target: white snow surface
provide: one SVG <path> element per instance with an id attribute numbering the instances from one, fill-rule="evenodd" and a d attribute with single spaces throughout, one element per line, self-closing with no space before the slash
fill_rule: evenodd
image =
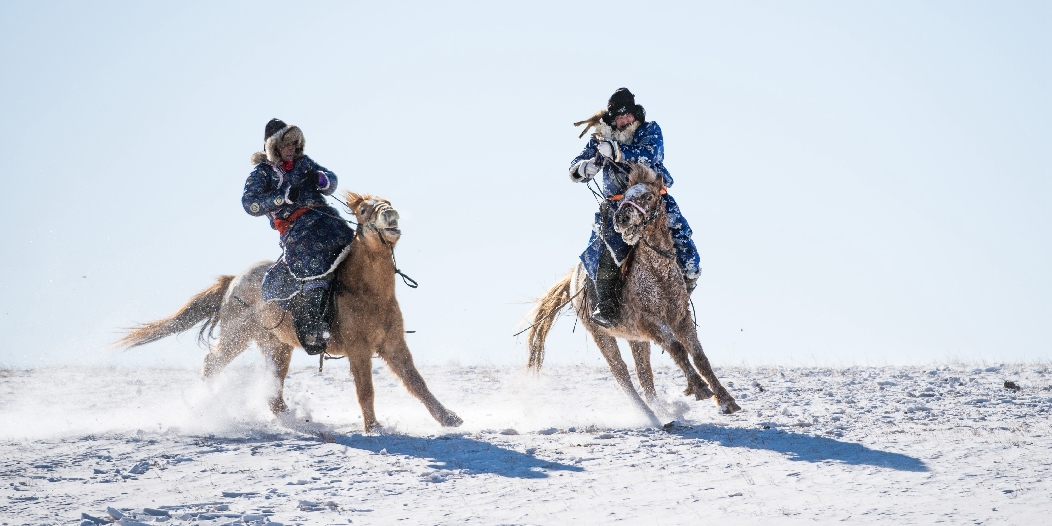
<path id="1" fill-rule="evenodd" d="M 674 425 L 653 429 L 631 409 L 605 366 L 552 366 L 535 375 L 514 367 L 421 366 L 421 371 L 437 398 L 465 419 L 463 428 L 441 429 L 383 365 L 375 361 L 376 406 L 384 431 L 364 433 L 353 384 L 344 362 L 329 362 L 322 374 L 316 368 L 292 370 L 285 384 L 292 415 L 275 419 L 263 401 L 272 388 L 262 367 L 236 366 L 207 382 L 195 370 L 74 367 L 0 371 L 0 524 L 154 523 L 179 524 L 681 524 L 714 521 L 732 524 L 856 523 L 1045 524 L 1052 509 L 1052 428 L 1052 370 L 1045 364 L 941 364 L 924 367 L 721 367 L 716 370 L 744 409 L 736 415 L 719 415 L 712 403 L 681 396 L 686 383 L 678 369 L 655 370 L 659 392 L 681 412 Z"/>

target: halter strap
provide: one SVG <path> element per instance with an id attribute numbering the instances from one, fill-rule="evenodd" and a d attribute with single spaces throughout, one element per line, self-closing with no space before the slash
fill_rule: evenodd
<path id="1" fill-rule="evenodd" d="M 634 202 L 630 200 L 622 200 L 618 208 L 618 212 L 626 204 L 630 205 L 636 208 L 643 216 L 643 217 L 647 217 L 648 213 L 640 206 Z"/>
<path id="2" fill-rule="evenodd" d="M 620 201 L 624 198 L 624 194 L 617 194 L 615 195 L 605 198 L 612 201 Z M 667 187 L 662 187 L 659 193 L 663 195 L 667 194 Z"/>

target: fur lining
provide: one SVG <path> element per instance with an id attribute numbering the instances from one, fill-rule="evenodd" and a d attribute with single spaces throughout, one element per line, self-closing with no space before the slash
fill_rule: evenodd
<path id="1" fill-rule="evenodd" d="M 616 141 L 620 144 L 629 145 L 633 144 L 634 140 L 634 136 L 636 131 L 642 123 L 637 120 L 628 126 L 623 130 L 618 130 L 614 127 L 607 124 L 601 121 L 596 125 L 596 135 L 604 139 Z"/>
<path id="2" fill-rule="evenodd" d="M 294 142 L 297 147 L 293 158 L 298 159 L 304 155 L 305 143 L 305 139 L 301 129 L 294 125 L 290 125 L 277 132 L 265 141 L 265 147 L 263 152 L 257 152 L 251 156 L 251 161 L 254 166 L 266 161 L 276 164 L 281 162 L 280 153 L 280 148 L 290 142 Z"/>

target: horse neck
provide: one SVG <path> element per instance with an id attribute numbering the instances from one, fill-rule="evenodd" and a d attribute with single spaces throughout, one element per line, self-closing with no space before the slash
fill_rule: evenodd
<path id="1" fill-rule="evenodd" d="M 363 237 L 358 238 L 352 246 L 350 254 L 341 267 L 340 272 L 341 280 L 355 291 L 369 297 L 380 298 L 394 294 L 395 282 L 394 264 L 392 258 L 392 247 L 381 242 L 377 236 Z"/>

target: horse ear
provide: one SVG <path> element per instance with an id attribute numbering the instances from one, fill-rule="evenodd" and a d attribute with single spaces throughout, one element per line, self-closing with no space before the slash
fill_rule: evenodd
<path id="1" fill-rule="evenodd" d="M 349 208 L 351 213 L 355 213 L 359 206 L 361 204 L 365 201 L 365 197 L 351 191 L 347 191 L 345 194 L 345 200 Z"/>

